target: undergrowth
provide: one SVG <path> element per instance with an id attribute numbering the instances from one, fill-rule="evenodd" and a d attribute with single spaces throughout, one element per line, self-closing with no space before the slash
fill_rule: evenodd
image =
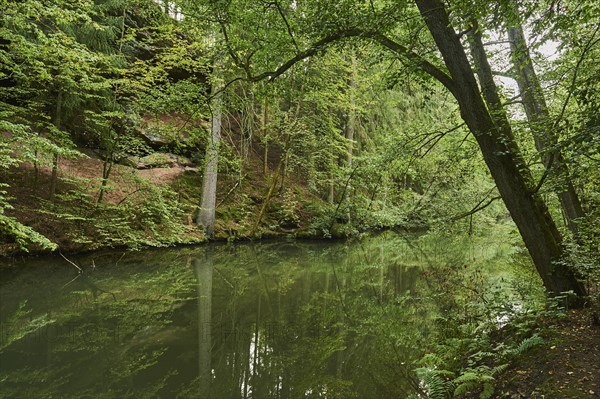
<path id="1" fill-rule="evenodd" d="M 411 398 L 445 399 L 455 397 L 477 397 L 484 399 L 494 397 L 496 378 L 519 357 L 532 348 L 544 344 L 541 319 L 562 317 L 564 313 L 560 305 L 565 301 L 565 295 L 546 300 L 541 292 L 531 295 L 536 291 L 527 280 L 531 278 L 524 274 L 528 261 L 525 254 L 517 252 L 513 257 L 513 266 L 517 269 L 514 281 L 503 280 L 503 287 L 490 280 L 490 275 L 477 267 L 473 269 L 458 265 L 451 265 L 428 272 L 428 278 L 433 280 L 444 292 L 439 295 L 441 313 L 438 317 L 436 333 L 430 338 L 426 353 L 415 365 L 415 372 L 419 380 L 421 394 Z"/>
<path id="2" fill-rule="evenodd" d="M 37 246 L 42 248 L 70 250 L 79 248 L 92 249 L 115 247 L 134 249 L 145 247 L 161 247 L 179 244 L 202 242 L 204 238 L 197 228 L 186 220 L 186 216 L 189 212 L 183 203 L 179 201 L 177 193 L 166 187 L 155 185 L 143 179 L 136 179 L 132 184 L 133 190 L 118 201 L 110 201 L 97 202 L 97 198 L 85 189 L 85 184 L 80 181 L 62 179 L 70 188 L 56 195 L 53 201 L 38 198 L 39 206 L 38 212 L 45 223 L 38 222 L 34 227 L 39 231 L 35 233 L 40 237 L 26 242 L 13 232 L 13 237 L 20 250 L 26 251 Z M 45 224 L 53 225 L 54 229 L 50 230 Z"/>

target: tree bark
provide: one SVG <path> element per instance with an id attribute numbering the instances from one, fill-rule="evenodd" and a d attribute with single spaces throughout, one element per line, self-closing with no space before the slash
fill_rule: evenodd
<path id="1" fill-rule="evenodd" d="M 38 149 L 34 150 L 34 157 L 33 164 L 34 172 L 33 191 L 34 195 L 37 195 L 39 177 L 38 156 Z"/>
<path id="2" fill-rule="evenodd" d="M 352 55 L 351 66 L 351 74 L 349 83 L 350 95 L 350 105 L 348 111 L 348 118 L 346 126 L 347 153 L 347 163 L 350 168 L 352 166 L 353 158 L 354 141 L 356 128 L 356 104 L 355 97 L 357 73 L 356 59 L 354 55 Z"/>
<path id="3" fill-rule="evenodd" d="M 104 195 L 108 184 L 108 181 L 113 164 L 113 156 L 111 151 L 111 155 L 107 155 L 103 163 L 102 179 L 101 186 L 98 197 L 97 202 L 99 205 L 103 200 Z"/>
<path id="4" fill-rule="evenodd" d="M 267 177 L 268 169 L 268 150 L 269 146 L 268 142 L 269 140 L 268 127 L 267 129 L 268 123 L 268 104 L 266 98 L 263 102 L 262 116 L 261 125 L 261 129 L 263 137 L 264 144 L 263 159 L 263 175 Z"/>
<path id="5" fill-rule="evenodd" d="M 547 169 L 552 168 L 562 181 L 562 185 L 556 190 L 566 221 L 567 226 L 574 236 L 578 237 L 577 220 L 585 216 L 581 203 L 571 179 L 569 171 L 561 152 L 555 148 L 558 142 L 557 136 L 549 124 L 550 117 L 542 88 L 534 68 L 521 25 L 508 27 L 508 33 L 515 76 L 518 85 L 521 98 L 537 150 L 542 154 L 542 161 Z"/>
<path id="6" fill-rule="evenodd" d="M 495 115 L 495 119 L 503 123 L 498 124 L 489 112 L 481 95 L 474 75 L 459 37 L 451 26 L 448 14 L 442 2 L 438 0 L 416 0 L 417 6 L 442 56 L 446 66 L 454 83 L 454 95 L 458 102 L 462 118 L 473 134 L 481 150 L 484 159 L 496 184 L 506 206 L 521 235 L 547 291 L 553 295 L 572 290 L 576 295 L 585 295 L 585 288 L 576 278 L 573 272 L 563 265 L 557 264 L 563 253 L 560 234 L 549 214 L 547 207 L 533 187 L 533 182 L 530 172 L 521 157 L 508 122 L 505 116 Z M 482 90 L 486 92 L 485 82 Z"/>
<path id="7" fill-rule="evenodd" d="M 197 224 L 202 226 L 206 235 L 210 237 L 214 234 L 215 211 L 217 182 L 218 170 L 218 151 L 221 135 L 222 111 L 222 100 L 221 93 L 217 92 L 212 101 L 212 107 L 213 113 L 211 125 L 211 137 L 206 150 L 206 161 L 204 169 L 202 197 L 200 211 L 197 218 Z"/>
<path id="8" fill-rule="evenodd" d="M 272 176 L 272 180 L 269 189 L 265 198 L 262 205 L 256 220 L 249 234 L 253 238 L 255 234 L 259 227 L 263 217 L 274 193 L 284 164 L 284 159 L 285 153 L 284 153 L 275 171 Z M 287 145 L 285 150 L 287 152 Z"/>

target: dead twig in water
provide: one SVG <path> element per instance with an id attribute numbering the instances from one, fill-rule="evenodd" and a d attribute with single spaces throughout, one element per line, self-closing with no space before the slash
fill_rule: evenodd
<path id="1" fill-rule="evenodd" d="M 72 265 L 78 270 L 79 274 L 83 273 L 83 271 L 81 267 L 80 267 L 72 261 L 70 260 L 59 251 L 60 256 L 64 259 L 69 263 Z"/>

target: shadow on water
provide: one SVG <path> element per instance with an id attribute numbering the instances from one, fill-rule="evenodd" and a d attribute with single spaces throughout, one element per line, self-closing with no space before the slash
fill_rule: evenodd
<path id="1" fill-rule="evenodd" d="M 340 398 L 405 397 L 419 388 L 412 370 L 425 349 L 428 336 L 436 329 L 440 311 L 437 282 L 425 277 L 431 268 L 507 256 L 501 253 L 474 253 L 472 247 L 452 243 L 432 242 L 418 238 L 388 234 L 355 242 L 279 242 L 211 245 L 194 249 L 95 254 L 78 260 L 86 276 L 74 279 L 76 271 L 59 259 L 30 259 L 0 284 L 0 397 L 54 397 L 275 398 Z"/>

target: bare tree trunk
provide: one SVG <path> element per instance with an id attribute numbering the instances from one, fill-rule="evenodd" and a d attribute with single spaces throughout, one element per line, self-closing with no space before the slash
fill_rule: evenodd
<path id="1" fill-rule="evenodd" d="M 49 200 L 53 202 L 55 196 L 58 176 L 59 159 L 59 155 L 58 154 L 54 154 L 53 158 L 51 176 L 50 186 L 49 193 Z"/>
<path id="2" fill-rule="evenodd" d="M 286 151 L 283 158 L 283 164 L 281 169 L 281 173 L 280 186 L 278 191 L 279 193 L 283 192 L 284 188 L 285 180 L 287 176 L 287 167 L 289 163 L 289 152 Z"/>
<path id="3" fill-rule="evenodd" d="M 38 187 L 39 176 L 38 157 L 38 152 L 37 148 L 34 152 L 34 160 L 33 162 L 34 172 L 33 191 L 34 195 L 37 195 Z"/>
<path id="4" fill-rule="evenodd" d="M 357 73 L 356 59 L 353 53 L 351 61 L 351 73 L 349 85 L 350 89 L 350 106 L 348 110 L 348 118 L 346 128 L 347 152 L 347 164 L 351 169 L 353 162 L 353 156 L 354 142 L 356 130 L 356 102 L 355 97 Z M 352 214 L 349 207 L 347 213 L 347 218 L 349 224 L 352 218 Z M 348 190 L 352 190 L 352 186 L 348 186 Z"/>
<path id="5" fill-rule="evenodd" d="M 222 100 L 221 93 L 217 92 L 212 101 L 212 109 L 213 113 L 211 125 L 211 139 L 207 146 L 206 153 L 206 161 L 204 169 L 202 198 L 200 210 L 197 219 L 197 224 L 203 227 L 205 234 L 210 237 L 214 234 L 215 211 L 217 182 L 218 168 L 218 151 L 221 135 L 222 111 Z"/>
<path id="6" fill-rule="evenodd" d="M 266 99 L 263 102 L 262 125 L 262 131 L 264 144 L 263 163 L 263 173 L 266 177 L 268 170 L 268 131 L 267 127 L 268 121 L 268 107 Z"/>
<path id="7" fill-rule="evenodd" d="M 455 86 L 453 94 L 457 99 L 462 117 L 477 141 L 485 161 L 507 208 L 521 235 L 547 291 L 554 295 L 571 290 L 578 295 L 585 295 L 585 288 L 570 269 L 558 263 L 563 253 L 560 234 L 549 214 L 546 205 L 534 188 L 531 173 L 521 156 L 506 117 L 495 114 L 493 118 L 481 96 L 478 86 L 459 36 L 452 27 L 444 3 L 438 0 L 416 0 L 417 5 L 434 39 Z M 482 84 L 484 92 L 492 89 L 485 80 Z M 487 62 L 487 58 L 479 60 Z"/>
<path id="8" fill-rule="evenodd" d="M 268 172 L 268 150 L 269 146 L 268 141 L 266 138 L 264 143 L 263 160 L 263 174 L 266 176 Z"/>
<path id="9" fill-rule="evenodd" d="M 109 158 L 108 156 L 103 163 L 103 167 L 101 187 L 98 196 L 97 202 L 98 204 L 102 202 L 104 194 L 105 194 L 111 170 L 113 165 L 112 156 L 112 154 Z"/>
<path id="10" fill-rule="evenodd" d="M 256 220 L 250 232 L 251 238 L 256 233 L 272 197 L 275 191 L 284 162 L 283 155 L 279 163 L 277 168 L 273 174 L 271 184 L 262 205 Z"/>
<path id="11" fill-rule="evenodd" d="M 534 68 L 521 24 L 508 28 L 508 32 L 515 75 L 520 94 L 537 150 L 542 154 L 543 163 L 547 169 L 552 168 L 562 181 L 562 187 L 557 188 L 557 193 L 566 221 L 567 226 L 573 234 L 577 237 L 577 219 L 583 217 L 584 213 L 581 203 L 571 179 L 569 171 L 561 152 L 555 148 L 558 142 L 558 138 L 549 123 L 550 117 L 542 88 Z"/>
<path id="12" fill-rule="evenodd" d="M 348 110 L 348 118 L 346 127 L 347 153 L 347 160 L 348 166 L 352 166 L 353 156 L 354 141 L 356 128 L 356 105 L 355 96 L 356 86 L 357 72 L 356 59 L 354 55 L 352 55 L 351 66 L 351 73 L 349 85 L 350 87 L 350 106 Z"/>
<path id="13" fill-rule="evenodd" d="M 59 155 L 54 153 L 53 159 L 51 177 L 49 193 L 49 200 L 53 201 L 56 190 L 58 174 L 59 160 Z M 59 90 L 56 101 L 57 101 L 56 106 L 54 120 L 54 124 L 57 130 L 61 128 L 62 120 L 62 91 Z"/>

